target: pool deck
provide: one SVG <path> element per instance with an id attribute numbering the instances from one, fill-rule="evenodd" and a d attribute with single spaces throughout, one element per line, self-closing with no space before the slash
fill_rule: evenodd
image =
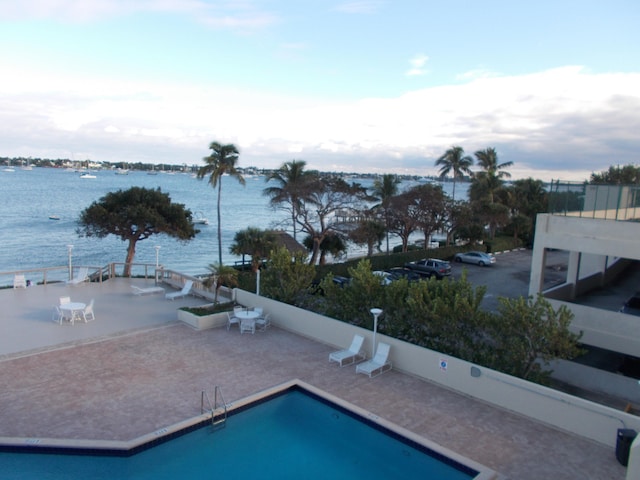
<path id="1" fill-rule="evenodd" d="M 394 370 L 373 379 L 355 373 L 355 367 L 340 368 L 328 362 L 328 355 L 335 348 L 274 327 L 264 332 L 241 335 L 236 327 L 197 331 L 176 321 L 177 307 L 205 303 L 192 297 L 170 301 L 159 295 L 134 296 L 129 285 L 152 286 L 154 281 L 119 279 L 100 284 L 87 284 L 70 288 L 62 284 L 0 290 L 3 313 L 0 326 L 0 437 L 49 438 L 128 441 L 200 414 L 200 393 L 219 385 L 228 404 L 293 379 L 300 379 L 492 469 L 505 478 L 522 480 L 547 478 L 562 479 L 625 480 L 626 469 L 616 461 L 614 449 L 547 426 Z M 95 322 L 59 325 L 51 320 L 52 308 L 63 294 L 86 303 L 95 298 Z"/>

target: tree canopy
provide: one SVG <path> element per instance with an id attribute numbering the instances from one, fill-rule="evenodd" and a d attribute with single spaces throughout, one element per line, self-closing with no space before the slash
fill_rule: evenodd
<path id="1" fill-rule="evenodd" d="M 183 204 L 172 203 L 168 193 L 163 193 L 160 188 L 156 189 L 148 189 L 140 187 L 133 187 L 127 190 L 111 192 L 89 206 L 80 215 L 78 232 L 80 236 L 103 238 L 110 234 L 115 235 L 128 242 L 127 254 L 125 264 L 124 275 L 129 277 L 137 242 L 158 234 L 165 234 L 178 239 L 187 241 L 195 237 L 198 232 L 193 226 L 191 211 L 185 208 Z"/>

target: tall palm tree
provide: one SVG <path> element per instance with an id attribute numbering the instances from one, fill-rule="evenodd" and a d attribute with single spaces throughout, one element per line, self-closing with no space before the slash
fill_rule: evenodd
<path id="1" fill-rule="evenodd" d="M 389 224 L 390 220 L 389 215 L 389 207 L 392 197 L 398 194 L 400 181 L 396 174 L 384 174 L 381 178 L 377 178 L 374 182 L 372 189 L 372 194 L 381 202 L 373 208 L 382 208 L 384 213 L 386 233 L 386 253 L 389 254 Z"/>
<path id="2" fill-rule="evenodd" d="M 494 195 L 496 191 L 502 187 L 503 183 L 502 178 L 511 178 L 511 174 L 505 170 L 508 167 L 512 166 L 513 162 L 498 163 L 498 156 L 495 148 L 489 148 L 475 152 L 477 160 L 477 165 L 483 169 L 476 175 L 486 190 L 486 193 L 491 203 L 494 203 Z"/>
<path id="3" fill-rule="evenodd" d="M 452 199 L 455 200 L 455 193 L 456 179 L 461 178 L 466 174 L 470 175 L 472 173 L 470 168 L 473 164 L 473 158 L 469 156 L 465 156 L 463 148 L 459 146 L 453 146 L 440 157 L 436 160 L 435 165 L 441 167 L 439 172 L 441 177 L 446 177 L 449 173 L 453 173 L 453 184 Z"/>
<path id="4" fill-rule="evenodd" d="M 477 165 L 481 167 L 483 171 L 491 175 L 494 175 L 501 179 L 504 178 L 510 178 L 511 174 L 504 169 L 513 165 L 513 161 L 506 162 L 499 164 L 498 161 L 498 156 L 495 148 L 490 147 L 476 152 L 475 153 L 477 160 Z"/>
<path id="5" fill-rule="evenodd" d="M 268 187 L 263 190 L 263 195 L 270 197 L 270 204 L 274 207 L 285 204 L 290 208 L 291 218 L 293 229 L 293 238 L 297 241 L 297 224 L 296 220 L 300 207 L 300 202 L 308 198 L 307 181 L 315 172 L 305 171 L 306 162 L 303 160 L 294 160 L 283 163 L 279 169 L 273 172 L 267 177 L 266 182 L 273 181 L 278 185 Z"/>
<path id="6" fill-rule="evenodd" d="M 205 165 L 198 170 L 197 175 L 199 179 L 209 176 L 208 182 L 214 189 L 218 187 L 217 198 L 217 219 L 218 255 L 219 253 L 218 265 L 222 265 L 221 213 L 221 196 L 222 176 L 227 174 L 237 179 L 241 185 L 245 185 L 245 180 L 241 173 L 236 169 L 236 163 L 238 159 L 239 152 L 235 145 L 231 144 L 222 145 L 218 142 L 212 142 L 208 148 L 213 151 L 209 156 L 204 158 Z"/>

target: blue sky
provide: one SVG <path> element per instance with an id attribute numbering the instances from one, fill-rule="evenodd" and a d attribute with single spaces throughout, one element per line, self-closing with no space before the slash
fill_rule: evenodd
<path id="1" fill-rule="evenodd" d="M 425 175 L 435 174 L 434 161 L 452 145 L 461 145 L 468 154 L 490 146 L 497 149 L 500 161 L 513 161 L 512 177 L 583 180 L 613 164 L 638 163 L 640 147 L 640 4 L 636 0 L 515 2 L 490 0 L 449 2 L 422 0 L 299 1 L 257 0 L 0 0 L 0 156 L 16 156 L 200 164 L 212 140 L 236 144 L 241 152 L 239 165 L 274 168 L 291 159 L 304 159 L 312 169 L 366 172 L 392 172 Z"/>

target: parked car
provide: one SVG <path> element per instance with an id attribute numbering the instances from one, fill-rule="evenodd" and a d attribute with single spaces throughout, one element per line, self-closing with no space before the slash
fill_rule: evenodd
<path id="1" fill-rule="evenodd" d="M 418 281 L 427 277 L 422 275 L 418 272 L 408 268 L 402 267 L 394 267 L 385 271 L 389 274 L 389 277 L 393 281 L 405 278 L 410 282 Z"/>
<path id="2" fill-rule="evenodd" d="M 443 277 L 451 275 L 451 265 L 446 261 L 438 259 L 424 259 L 413 262 L 405 263 L 404 267 L 415 271 L 429 277 L 434 276 L 438 279 L 442 279 Z"/>
<path id="3" fill-rule="evenodd" d="M 454 257 L 454 261 L 468 263 L 477 265 L 482 266 L 490 266 L 496 262 L 495 256 L 483 252 L 477 251 L 471 251 L 467 252 L 457 253 Z"/>
<path id="4" fill-rule="evenodd" d="M 635 294 L 628 299 L 620 310 L 620 312 L 627 314 L 633 315 L 640 316 L 640 292 L 636 292 Z"/>
<path id="5" fill-rule="evenodd" d="M 383 285 L 389 285 L 392 281 L 392 280 L 389 273 L 384 271 L 373 271 L 372 273 L 376 276 L 380 277 L 380 283 Z"/>

